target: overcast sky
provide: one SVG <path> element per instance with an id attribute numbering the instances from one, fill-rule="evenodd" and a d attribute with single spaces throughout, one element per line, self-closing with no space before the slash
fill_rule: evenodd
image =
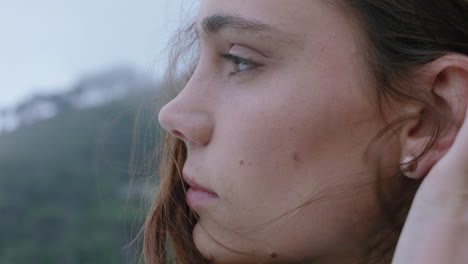
<path id="1" fill-rule="evenodd" d="M 82 76 L 90 73 L 104 71 L 112 66 L 129 65 L 144 73 L 157 77 L 157 63 L 164 59 L 163 52 L 168 39 L 181 22 L 185 22 L 188 17 L 195 17 L 197 0 L 30 0 L 0 0 L 0 109 L 6 106 L 10 106 L 38 91 L 51 92 L 67 88 Z"/>

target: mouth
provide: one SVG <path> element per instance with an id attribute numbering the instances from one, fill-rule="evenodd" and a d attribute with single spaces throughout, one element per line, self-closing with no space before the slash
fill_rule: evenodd
<path id="1" fill-rule="evenodd" d="M 196 208 L 207 204 L 215 200 L 219 199 L 219 196 L 214 192 L 200 185 L 193 180 L 189 178 L 186 174 L 183 174 L 184 181 L 190 186 L 186 193 L 186 201 L 190 208 Z"/>

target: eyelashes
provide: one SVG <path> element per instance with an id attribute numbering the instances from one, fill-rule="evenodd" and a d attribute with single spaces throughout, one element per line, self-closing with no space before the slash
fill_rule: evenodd
<path id="1" fill-rule="evenodd" d="M 231 72 L 229 72 L 228 76 L 231 77 L 242 74 L 257 67 L 259 64 L 253 61 L 231 54 L 227 53 L 229 54 L 221 54 L 221 57 L 228 61 L 232 64 L 233 68 Z"/>

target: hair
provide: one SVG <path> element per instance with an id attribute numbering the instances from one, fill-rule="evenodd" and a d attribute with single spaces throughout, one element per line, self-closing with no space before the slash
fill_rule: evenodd
<path id="1" fill-rule="evenodd" d="M 424 111 L 418 115 L 404 115 L 392 121 L 377 134 L 369 144 L 368 149 L 380 142 L 378 150 L 382 153 L 385 149 L 384 138 L 407 121 L 417 119 L 428 122 L 432 125 L 431 139 L 423 151 L 414 159 L 415 163 L 429 151 L 448 125 L 448 113 L 441 108 L 431 95 L 421 89 L 413 82 L 415 69 L 450 53 L 468 55 L 468 2 L 464 0 L 344 0 L 343 4 L 352 11 L 365 34 L 367 51 L 364 55 L 372 69 L 375 82 L 375 98 L 381 114 L 383 114 L 383 105 L 391 99 L 417 104 L 423 107 Z M 185 191 L 187 187 L 181 176 L 181 170 L 187 155 L 184 143 L 166 132 L 162 147 L 163 151 L 160 168 L 160 189 L 153 202 L 144 227 L 143 255 L 146 262 L 162 264 L 174 262 L 178 264 L 201 263 L 210 263 L 196 250 L 191 233 L 197 221 L 197 216 L 188 206 L 185 201 Z M 392 178 L 390 188 L 383 188 L 383 181 L 377 181 L 376 186 L 381 209 L 380 215 L 374 229 L 380 235 L 369 237 L 366 260 L 369 263 L 390 263 L 401 231 L 413 199 L 421 181 L 408 179 L 401 171 Z M 192 48 L 197 46 L 195 23 L 177 33 L 173 43 L 172 59 L 167 74 L 167 87 L 180 88 L 189 80 L 198 55 Z M 181 63 L 190 70 L 181 73 L 179 67 Z"/>

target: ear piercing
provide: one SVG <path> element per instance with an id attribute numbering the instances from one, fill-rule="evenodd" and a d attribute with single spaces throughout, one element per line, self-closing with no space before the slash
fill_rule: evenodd
<path id="1" fill-rule="evenodd" d="M 409 156 L 402 157 L 401 161 L 400 159 L 400 168 L 403 173 L 405 173 L 410 172 L 415 170 L 417 166 L 417 163 L 414 156 L 411 155 Z"/>

